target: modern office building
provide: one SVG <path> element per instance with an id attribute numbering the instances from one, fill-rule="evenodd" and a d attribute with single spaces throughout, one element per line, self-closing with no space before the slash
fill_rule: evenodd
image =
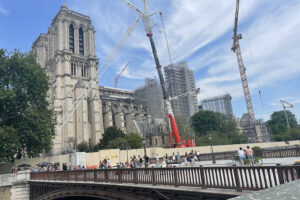
<path id="1" fill-rule="evenodd" d="M 169 66 L 164 67 L 164 72 L 166 83 L 166 88 L 169 96 L 173 97 L 184 94 L 188 92 L 196 90 L 193 71 L 188 68 L 187 62 L 180 62 L 180 63 L 168 65 Z M 183 117 L 184 119 L 188 119 L 192 115 L 199 110 L 197 100 L 196 93 L 190 94 L 172 101 L 173 110 L 175 115 Z"/>
<path id="2" fill-rule="evenodd" d="M 233 113 L 232 104 L 231 102 L 232 98 L 229 93 L 224 95 L 219 96 L 203 99 L 201 102 L 202 111 L 203 110 L 205 110 L 217 112 L 221 113 L 227 116 L 232 118 L 234 116 Z"/>

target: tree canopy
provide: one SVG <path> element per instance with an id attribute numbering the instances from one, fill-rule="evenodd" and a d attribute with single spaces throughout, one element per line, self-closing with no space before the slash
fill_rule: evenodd
<path id="1" fill-rule="evenodd" d="M 209 145 L 210 141 L 208 136 L 211 134 L 212 136 L 212 141 L 214 145 L 219 144 L 230 144 L 247 143 L 247 138 L 241 133 L 240 133 L 237 127 L 237 123 L 231 118 L 227 117 L 223 114 L 211 111 L 200 111 L 196 113 L 191 117 L 191 125 L 195 132 L 196 138 L 196 145 L 202 146 Z"/>
<path id="2" fill-rule="evenodd" d="M 285 116 L 284 110 L 280 111 L 277 111 L 272 113 L 271 118 L 268 122 L 267 120 L 267 126 L 272 135 L 272 139 L 276 141 L 284 141 L 300 139 L 300 128 L 295 116 L 292 112 L 288 110 L 286 111 L 288 120 L 289 121 L 290 129 L 287 128 L 287 124 Z"/>
<path id="3" fill-rule="evenodd" d="M 34 54 L 20 53 L 18 50 L 9 55 L 5 50 L 0 49 L 0 139 L 0 155 L 2 160 L 18 158 L 25 156 L 35 156 L 41 153 L 48 153 L 51 149 L 51 142 L 54 135 L 54 123 L 52 119 L 53 115 L 52 111 L 48 109 L 48 103 L 46 100 L 48 88 L 48 79 L 44 71 L 36 61 Z"/>
<path id="4" fill-rule="evenodd" d="M 79 144 L 76 146 L 76 149 L 80 152 L 92 152 L 94 151 L 94 147 L 88 143 L 87 142 L 83 142 Z"/>
<path id="5" fill-rule="evenodd" d="M 124 138 L 124 134 L 123 131 L 114 126 L 110 126 L 112 127 L 109 127 L 104 130 L 104 134 L 102 135 L 102 139 L 100 139 L 98 144 L 95 147 L 95 149 L 99 150 L 100 149 L 106 149 L 110 141 L 111 141 L 117 138 Z"/>
<path id="6" fill-rule="evenodd" d="M 100 139 L 99 143 L 95 146 L 94 150 L 107 149 L 112 149 L 117 148 L 122 149 L 122 150 L 127 148 L 134 149 L 141 148 L 142 146 L 142 141 L 141 137 L 137 134 L 136 133 L 132 133 L 124 134 L 123 131 L 116 127 L 112 126 L 105 129 L 102 139 Z"/>
<path id="7" fill-rule="evenodd" d="M 138 149 L 142 147 L 142 139 L 138 134 L 134 133 L 129 133 L 125 135 L 125 141 L 129 142 L 128 143 L 128 146 L 132 149 Z"/>

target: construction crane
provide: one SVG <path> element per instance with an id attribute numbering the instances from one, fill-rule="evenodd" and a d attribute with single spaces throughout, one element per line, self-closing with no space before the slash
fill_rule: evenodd
<path id="1" fill-rule="evenodd" d="M 127 67 L 130 63 L 130 61 L 128 61 L 128 62 L 118 75 L 115 79 L 115 89 L 117 86 L 118 80 Z"/>
<path id="2" fill-rule="evenodd" d="M 57 135 L 68 122 L 72 115 L 81 103 L 83 99 L 87 97 L 87 96 L 97 84 L 97 75 L 99 75 L 99 79 L 102 76 L 121 49 L 127 40 L 135 29 L 139 22 L 142 18 L 142 15 L 139 15 L 137 19 L 134 22 L 127 30 L 123 35 L 116 45 L 112 51 L 100 66 L 97 71 L 97 73 L 91 74 L 91 78 L 87 85 L 80 94 L 78 98 L 77 98 L 69 109 L 68 109 L 59 122 L 56 127 L 56 133 Z"/>
<path id="3" fill-rule="evenodd" d="M 285 116 L 287 125 L 287 129 L 290 129 L 290 126 L 286 110 L 286 108 L 293 108 L 293 104 L 290 103 L 283 100 L 280 100 L 281 103 L 284 109 Z"/>
<path id="4" fill-rule="evenodd" d="M 159 12 L 162 24 L 163 30 L 163 34 L 165 41 L 168 53 L 170 64 L 173 64 L 173 59 L 171 53 L 171 51 L 169 43 L 167 36 L 165 25 L 164 20 L 162 14 L 162 13 L 160 10 Z"/>
<path id="5" fill-rule="evenodd" d="M 240 39 L 242 39 L 242 35 L 241 34 L 237 34 L 238 21 L 239 11 L 239 0 L 236 0 L 236 8 L 234 26 L 233 33 L 234 31 L 233 38 L 233 44 L 231 50 L 236 53 L 237 61 L 239 69 L 241 81 L 245 99 L 247 110 L 255 126 L 255 128 L 257 135 L 257 140 L 258 142 L 262 142 L 262 136 L 261 132 L 260 125 L 256 123 L 251 97 L 246 73 L 246 69 L 244 65 L 240 47 L 239 42 Z"/>
<path id="6" fill-rule="evenodd" d="M 155 61 L 156 67 L 160 81 L 161 86 L 162 88 L 163 98 L 165 102 L 167 109 L 169 120 L 170 132 L 171 146 L 177 148 L 191 146 L 195 146 L 194 140 L 188 141 L 186 142 L 181 140 L 178 130 L 170 100 L 166 90 L 164 78 L 162 72 L 162 67 L 159 61 L 155 45 L 153 38 L 153 34 L 150 22 L 150 17 L 155 14 L 159 13 L 160 12 L 155 12 L 151 14 L 149 14 L 148 5 L 147 0 L 144 0 L 144 12 L 139 9 L 127 0 L 122 0 L 125 4 L 140 16 L 142 16 L 143 21 L 146 34 L 149 39 L 151 45 L 153 56 Z M 173 143 L 173 139 L 172 141 L 173 135 L 175 138 L 175 143 Z"/>
<path id="7" fill-rule="evenodd" d="M 177 100 L 178 99 L 184 97 L 188 95 L 198 95 L 200 92 L 200 88 L 198 88 L 194 91 L 192 91 L 181 94 L 177 96 L 171 97 L 169 97 L 169 101 Z"/>

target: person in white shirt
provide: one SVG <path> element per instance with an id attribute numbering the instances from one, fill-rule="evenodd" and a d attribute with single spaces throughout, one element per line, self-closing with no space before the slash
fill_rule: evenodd
<path id="1" fill-rule="evenodd" d="M 164 157 L 163 160 L 161 164 L 161 167 L 165 168 L 166 167 L 167 167 L 166 161 Z"/>
<path id="2" fill-rule="evenodd" d="M 108 164 L 108 168 L 111 168 L 111 162 L 109 158 L 108 158 L 107 162 Z"/>
<path id="3" fill-rule="evenodd" d="M 200 153 L 198 149 L 196 153 L 197 157 L 197 160 L 200 161 Z"/>
<path id="4" fill-rule="evenodd" d="M 238 154 L 241 165 L 244 165 L 245 153 L 242 149 L 242 148 L 241 146 L 237 153 Z"/>

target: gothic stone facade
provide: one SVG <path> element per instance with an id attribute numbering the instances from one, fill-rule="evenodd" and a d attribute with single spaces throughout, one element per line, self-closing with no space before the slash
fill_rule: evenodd
<path id="1" fill-rule="evenodd" d="M 45 68 L 50 82 L 49 98 L 50 106 L 54 111 L 56 122 L 60 123 L 63 116 L 72 105 L 75 99 L 79 98 L 80 94 L 91 78 L 92 73 L 96 75 L 98 60 L 95 55 L 94 34 L 94 29 L 91 23 L 90 17 L 81 14 L 70 10 L 64 4 L 52 21 L 47 33 L 39 36 L 33 44 L 32 49 L 37 55 L 37 60 L 41 66 Z M 78 107 L 61 131 L 56 130 L 56 135 L 53 141 L 53 153 L 59 153 L 73 148 L 73 146 L 82 142 L 88 142 L 94 145 L 99 141 L 103 133 L 102 106 L 101 100 L 99 96 L 98 84 L 95 84 L 91 91 Z"/>
<path id="2" fill-rule="evenodd" d="M 56 124 L 60 124 L 63 117 L 72 106 L 75 100 L 79 98 L 81 93 L 95 75 L 97 71 L 98 59 L 95 55 L 95 50 L 94 29 L 91 23 L 90 17 L 81 14 L 70 10 L 64 4 L 54 18 L 46 34 L 41 34 L 33 44 L 32 51 L 36 53 L 38 63 L 45 69 L 49 79 L 50 87 L 48 100 L 50 104 L 50 108 L 54 110 Z M 142 136 L 146 136 L 153 131 L 151 128 L 146 129 L 141 127 L 152 127 L 153 121 L 150 116 L 144 110 L 142 106 L 134 104 L 133 91 L 112 88 L 99 86 L 96 83 L 87 97 L 83 99 L 62 130 L 56 128 L 56 135 L 53 141 L 53 149 L 52 153 L 56 154 L 72 150 L 74 146 L 82 142 L 86 142 L 95 145 L 101 138 L 105 128 L 112 126 L 116 126 L 126 133 L 133 132 L 137 133 Z"/>

